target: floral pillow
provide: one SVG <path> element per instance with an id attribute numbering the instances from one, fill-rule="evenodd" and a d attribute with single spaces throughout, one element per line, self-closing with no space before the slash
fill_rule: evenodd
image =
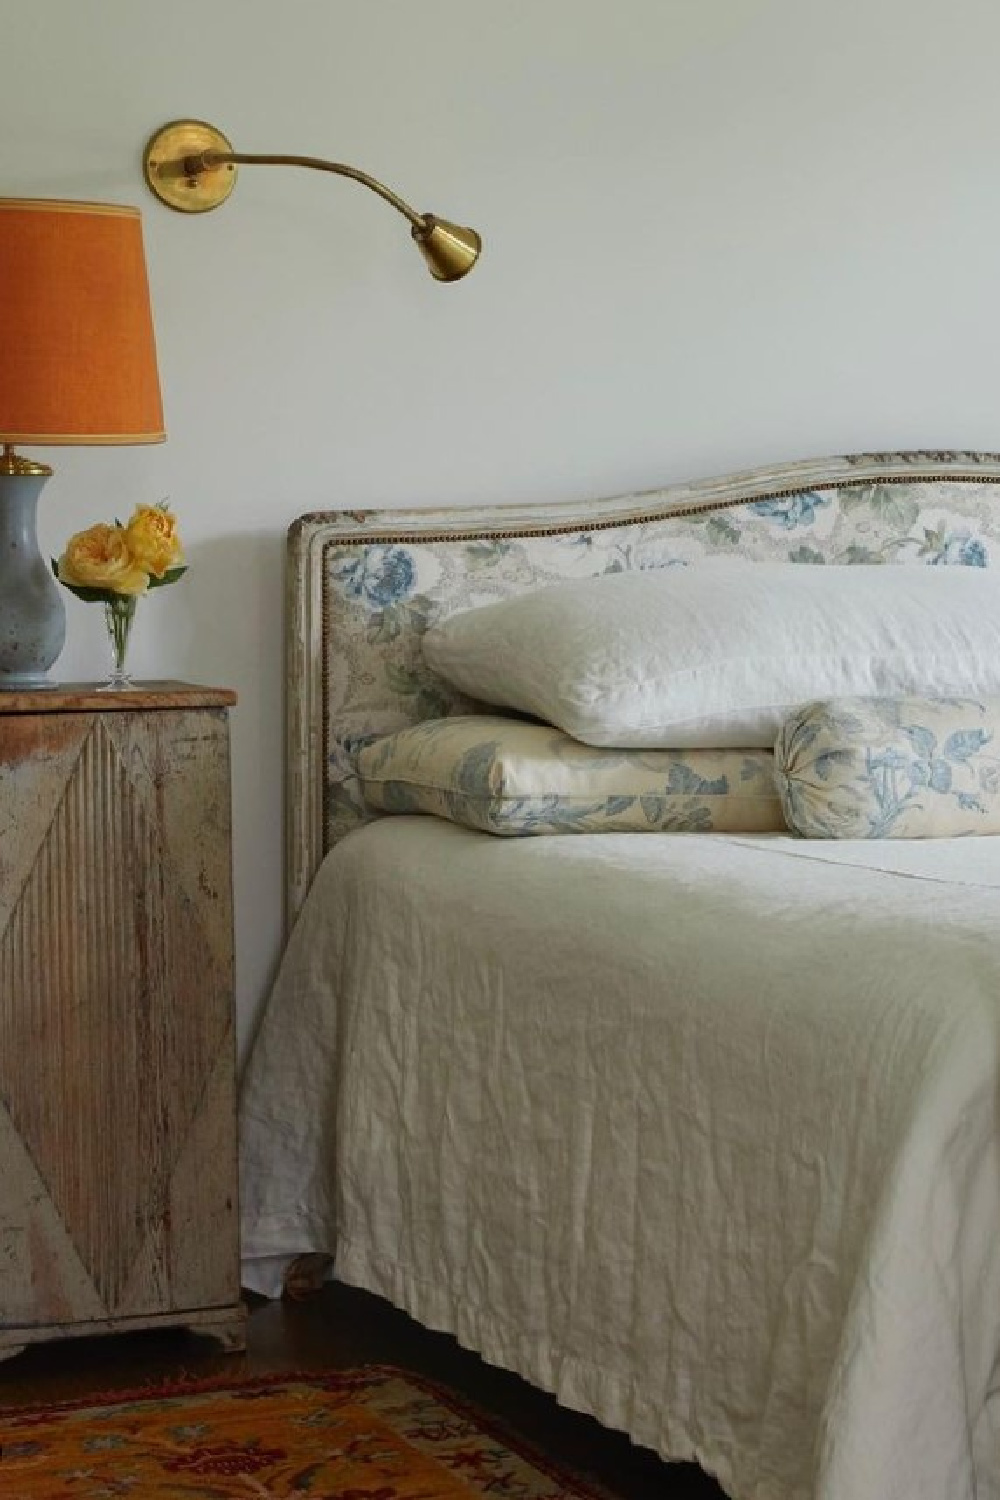
<path id="1" fill-rule="evenodd" d="M 371 807 L 385 812 L 428 813 L 492 834 L 525 835 L 626 831 L 729 832 L 784 831 L 785 826 L 772 775 L 773 755 L 764 750 L 610 751 L 585 746 L 547 725 L 490 715 L 468 715 L 427 721 L 369 744 L 360 752 L 359 765 L 364 796 Z"/>
<path id="2" fill-rule="evenodd" d="M 867 699 L 843 699 L 809 704 L 790 716 L 781 727 L 775 747 L 775 778 L 789 828 L 809 838 L 928 838 L 1000 833 L 1000 699 L 898 697 Z"/>

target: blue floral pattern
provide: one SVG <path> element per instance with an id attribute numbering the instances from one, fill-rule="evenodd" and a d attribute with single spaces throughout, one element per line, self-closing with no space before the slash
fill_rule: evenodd
<path id="1" fill-rule="evenodd" d="M 851 699 L 809 705 L 786 720 L 777 740 L 775 768 L 778 789 L 789 826 L 807 838 L 924 838 L 1000 832 L 1000 757 L 996 738 L 1000 723 L 1000 701 L 906 698 L 888 699 Z"/>
<path id="2" fill-rule="evenodd" d="M 830 506 L 833 498 L 829 492 L 802 491 L 792 495 L 770 498 L 750 503 L 749 509 L 754 515 L 763 517 L 789 531 L 801 526 L 810 526 L 814 524 L 818 508 Z"/>
<path id="3" fill-rule="evenodd" d="M 426 720 L 480 709 L 434 676 L 422 658 L 421 640 L 426 630 L 452 613 L 551 584 L 622 570 L 668 567 L 718 556 L 758 561 L 789 561 L 806 565 L 871 563 L 987 567 L 1000 536 L 1000 508 L 995 487 L 987 483 L 938 481 L 872 482 L 858 480 L 698 511 L 610 524 L 595 511 L 595 526 L 545 533 L 545 512 L 521 525 L 542 534 L 520 534 L 514 524 L 501 535 L 442 536 L 387 542 L 384 529 L 372 543 L 347 531 L 326 549 L 324 615 L 329 643 L 324 691 L 327 753 L 326 846 L 374 814 L 357 781 L 359 745 Z M 656 509 L 656 495 L 643 497 L 647 515 Z"/>
<path id="4" fill-rule="evenodd" d="M 611 832 L 754 832 L 783 830 L 784 822 L 773 778 L 773 757 L 770 751 L 710 750 L 609 752 L 584 746 L 551 727 L 496 715 L 458 716 L 423 723 L 365 746 L 358 759 L 365 800 L 380 812 L 431 814 L 489 833 L 513 836 Z"/>
<path id="5" fill-rule="evenodd" d="M 333 575 L 343 586 L 348 597 L 362 602 L 373 610 L 385 610 L 406 598 L 412 591 L 416 576 L 416 569 L 412 555 L 400 546 L 372 546 L 358 550 L 351 556 L 347 556 L 334 566 Z"/>
<path id="6" fill-rule="evenodd" d="M 927 531 L 920 549 L 922 556 L 932 565 L 956 565 L 982 567 L 988 566 L 988 552 L 981 537 L 973 537 L 967 529 L 958 531 Z"/>

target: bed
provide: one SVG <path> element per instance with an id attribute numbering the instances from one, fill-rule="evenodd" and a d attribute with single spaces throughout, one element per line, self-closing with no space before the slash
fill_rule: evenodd
<path id="1" fill-rule="evenodd" d="M 670 1459 L 695 1459 L 738 1500 L 998 1500 L 1000 1486 L 1000 838 L 811 841 L 782 833 L 603 834 L 505 840 L 428 816 L 375 816 L 359 791 L 358 753 L 377 736 L 476 707 L 429 672 L 421 648 L 427 628 L 459 611 L 563 581 L 718 556 L 765 562 L 989 566 L 1000 545 L 1000 457 L 975 453 L 873 454 L 803 463 L 598 503 L 489 511 L 338 512 L 302 517 L 289 534 L 287 950 L 247 1068 L 241 1105 L 244 1283 L 273 1296 L 303 1256 L 328 1257 L 339 1277 L 366 1288 Z"/>

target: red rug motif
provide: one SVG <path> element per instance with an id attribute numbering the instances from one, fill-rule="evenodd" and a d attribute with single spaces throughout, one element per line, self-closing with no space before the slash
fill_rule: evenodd
<path id="1" fill-rule="evenodd" d="M 161 1391 L 109 1396 L 48 1408 L 8 1409 L 0 1415 L 0 1495 L 6 1500 L 222 1500 L 465 1500 L 486 1495 L 516 1500 L 598 1500 L 597 1493 L 490 1427 L 489 1421 L 443 1390 L 394 1368 L 368 1367 L 353 1372 L 290 1376 L 230 1384 L 177 1386 Z"/>

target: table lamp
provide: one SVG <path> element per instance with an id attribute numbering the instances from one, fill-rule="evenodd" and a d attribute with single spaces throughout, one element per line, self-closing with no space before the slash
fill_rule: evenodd
<path id="1" fill-rule="evenodd" d="M 37 502 L 51 468 L 15 453 L 15 445 L 121 445 L 160 442 L 165 438 L 139 210 L 119 205 L 39 199 L 0 199 L 0 291 L 3 301 L 0 350 L 0 690 L 34 689 L 51 685 L 46 674 L 61 652 L 65 636 L 65 610 L 60 589 L 39 549 L 36 532 Z"/>

